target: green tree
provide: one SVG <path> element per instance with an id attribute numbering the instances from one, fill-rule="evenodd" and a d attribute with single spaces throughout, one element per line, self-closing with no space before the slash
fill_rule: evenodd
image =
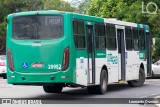
<path id="1" fill-rule="evenodd" d="M 44 9 L 47 10 L 55 10 L 64 11 L 68 11 L 72 12 L 75 11 L 75 8 L 74 8 L 70 5 L 71 4 L 62 0 L 44 0 Z"/>
<path id="2" fill-rule="evenodd" d="M 86 13 L 89 8 L 90 8 L 90 4 L 92 0 L 83 0 L 78 4 L 77 11 L 79 13 L 87 14 Z"/>
<path id="3" fill-rule="evenodd" d="M 43 10 L 44 8 L 44 1 L 46 0 L 27 0 L 23 1 L 25 5 L 22 10 L 23 11 L 32 11 Z"/>
<path id="4" fill-rule="evenodd" d="M 88 14 L 90 15 L 102 17 L 107 18 L 118 18 L 116 19 L 132 22 L 139 23 L 143 23 L 149 25 L 151 30 L 152 37 L 156 37 L 157 43 L 159 44 L 160 42 L 160 9 L 158 9 L 157 14 L 154 14 L 142 13 L 142 3 L 144 3 L 144 9 L 146 9 L 147 4 L 151 2 L 157 3 L 155 4 L 159 7 L 160 7 L 160 3 L 159 0 L 93 0 L 90 7 L 87 11 Z M 156 49 L 153 53 L 153 58 L 160 59 L 160 53 L 159 55 L 160 49 L 160 45 L 157 45 L 156 45 L 155 49 Z M 148 8 L 149 11 L 154 12 L 156 9 L 155 5 L 151 4 L 153 5 L 149 5 Z"/>
<path id="5" fill-rule="evenodd" d="M 21 11 L 25 4 L 24 5 L 23 0 L 16 0 L 18 1 L 12 0 L 1 0 L 0 3 L 0 11 L 1 9 L 0 14 L 0 49 L 1 53 L 3 51 L 5 51 L 5 39 L 6 33 L 5 35 L 6 29 L 6 18 L 8 14 L 18 12 L 16 11 Z"/>
<path id="6" fill-rule="evenodd" d="M 69 3 L 62 0 L 0 0 L 0 11 L 1 9 L 0 14 L 0 51 L 4 50 L 5 52 L 4 48 L 5 50 L 5 38 L 6 26 L 7 22 L 6 24 L 7 15 L 13 13 L 25 11 L 43 10 L 50 10 L 55 9 L 53 10 L 67 11 L 71 11 L 71 12 L 75 11 L 75 7 L 74 9 Z"/>
<path id="7" fill-rule="evenodd" d="M 6 24 L 7 15 L 13 13 L 24 11 L 37 10 L 43 9 L 43 2 L 40 0 L 24 0 L 26 1 L 22 0 L 1 0 L 0 3 L 0 11 L 1 9 L 0 14 L 0 51 L 5 51 L 5 37 L 6 39 L 5 35 L 6 37 L 5 31 L 6 33 L 6 28 L 7 22 Z"/>

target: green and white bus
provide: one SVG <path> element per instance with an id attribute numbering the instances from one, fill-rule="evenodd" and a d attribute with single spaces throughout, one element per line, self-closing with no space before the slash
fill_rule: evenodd
<path id="1" fill-rule="evenodd" d="M 108 84 L 117 83 L 122 83 L 127 82 L 131 86 L 140 86 L 144 84 L 145 78 L 151 75 L 151 45 L 150 30 L 148 25 L 134 23 L 121 21 L 114 19 L 108 19 L 85 15 L 68 12 L 64 12 L 52 10 L 46 11 L 33 11 L 16 13 L 8 15 L 7 24 L 7 61 L 7 80 L 9 84 L 20 85 L 38 85 L 43 86 L 44 91 L 47 93 L 60 93 L 64 87 L 87 87 L 88 93 L 105 94 L 106 92 Z"/>

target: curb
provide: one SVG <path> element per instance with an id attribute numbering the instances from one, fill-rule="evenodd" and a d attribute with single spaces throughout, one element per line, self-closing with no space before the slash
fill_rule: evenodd
<path id="1" fill-rule="evenodd" d="M 160 103 L 160 96 L 156 96 L 158 97 L 154 97 L 158 100 L 159 100 Z M 155 104 L 156 107 L 160 107 L 160 104 Z"/>

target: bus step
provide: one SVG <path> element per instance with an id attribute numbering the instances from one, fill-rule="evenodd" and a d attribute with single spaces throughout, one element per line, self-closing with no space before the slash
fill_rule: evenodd
<path id="1" fill-rule="evenodd" d="M 96 85 L 92 83 L 88 83 L 88 86 L 94 86 Z"/>
<path id="2" fill-rule="evenodd" d="M 127 82 L 124 80 L 119 80 L 118 83 L 121 84 L 125 84 Z"/>

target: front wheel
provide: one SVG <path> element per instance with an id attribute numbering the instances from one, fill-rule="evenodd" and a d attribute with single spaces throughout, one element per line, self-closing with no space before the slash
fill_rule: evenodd
<path id="1" fill-rule="evenodd" d="M 139 87 L 143 85 L 145 81 L 145 73 L 143 69 L 141 68 L 140 67 L 139 75 L 139 79 L 137 80 L 128 81 L 128 84 L 133 87 Z"/>

